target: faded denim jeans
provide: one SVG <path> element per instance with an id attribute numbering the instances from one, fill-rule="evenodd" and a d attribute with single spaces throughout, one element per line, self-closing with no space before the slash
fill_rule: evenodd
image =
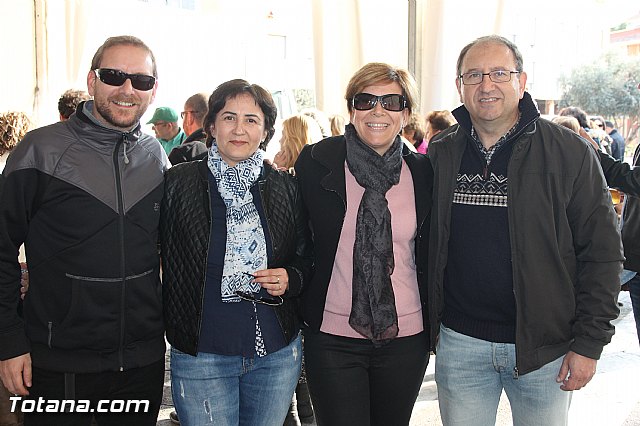
<path id="1" fill-rule="evenodd" d="M 569 408 L 572 392 L 560 390 L 560 384 L 555 381 L 563 360 L 563 356 L 547 364 L 535 371 L 517 377 L 514 373 L 515 363 L 515 344 L 494 343 L 467 336 L 441 325 L 436 354 L 435 376 L 438 392 L 439 406 L 444 426 L 491 426 L 495 425 L 498 404 L 503 388 L 510 403 L 514 426 L 563 426 L 567 424 Z"/>
<path id="2" fill-rule="evenodd" d="M 198 353 L 197 358 L 171 348 L 171 377 L 173 402 L 182 426 L 191 426 L 212 424 L 224 426 L 270 426 L 283 424 L 300 374 L 302 353 L 300 335 L 287 346 L 276 352 L 263 357 L 246 358 L 241 356 L 227 356 L 208 353 Z"/>

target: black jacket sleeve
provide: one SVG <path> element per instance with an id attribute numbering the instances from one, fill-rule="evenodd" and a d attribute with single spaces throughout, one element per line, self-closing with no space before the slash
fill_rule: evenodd
<path id="1" fill-rule="evenodd" d="M 608 186 L 618 189 L 626 193 L 638 196 L 640 196 L 640 167 L 633 167 L 626 163 L 619 160 L 617 160 L 606 153 L 599 151 L 598 153 L 602 169 L 607 182 Z"/>

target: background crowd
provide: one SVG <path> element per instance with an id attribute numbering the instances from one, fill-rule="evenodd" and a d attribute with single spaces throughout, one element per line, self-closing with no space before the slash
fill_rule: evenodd
<path id="1" fill-rule="evenodd" d="M 456 86 L 462 105 L 454 110 L 420 112 L 417 85 L 410 72 L 384 63 L 368 63 L 353 73 L 344 93 L 349 118 L 309 108 L 282 120 L 278 153 L 267 159 L 265 150 L 277 131 L 278 108 L 267 88 L 238 78 L 220 83 L 210 94 L 200 92 L 186 99 L 182 111 L 159 105 L 150 120 L 156 138 L 142 132 L 141 119 L 158 91 L 156 59 L 144 42 L 129 35 L 108 38 L 95 54 L 87 74 L 87 92 L 72 90 L 61 95 L 59 123 L 32 130 L 25 113 L 0 114 L 0 160 L 0 374 L 4 403 L 11 394 L 30 398 L 90 400 L 93 408 L 100 399 L 146 399 L 151 405 L 147 413 L 27 413 L 25 424 L 155 424 L 161 400 L 166 339 L 170 344 L 174 421 L 184 424 L 292 425 L 315 420 L 318 425 L 408 425 L 431 352 L 435 352 L 440 409 L 444 425 L 494 424 L 501 391 L 509 397 L 515 424 L 567 425 L 571 393 L 587 385 L 596 372 L 597 360 L 613 334 L 619 288 L 630 289 L 637 325 L 640 306 L 636 228 L 639 223 L 640 170 L 624 163 L 625 142 L 612 122 L 570 106 L 552 120 L 543 119 L 527 90 L 527 75 L 518 46 L 503 37 L 486 35 L 462 48 L 456 66 Z M 608 187 L 624 192 L 624 207 L 616 211 Z M 26 266 L 16 253 L 26 247 Z"/>

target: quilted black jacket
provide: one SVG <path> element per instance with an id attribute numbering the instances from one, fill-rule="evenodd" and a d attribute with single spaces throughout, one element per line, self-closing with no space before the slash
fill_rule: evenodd
<path id="1" fill-rule="evenodd" d="M 170 169 L 165 175 L 165 194 L 161 209 L 160 226 L 161 253 L 163 273 L 163 288 L 164 316 L 167 340 L 180 351 L 194 355 L 197 351 L 203 307 L 206 266 L 209 244 L 211 216 L 208 170 L 206 160 L 180 164 Z M 298 297 L 311 273 L 313 261 L 310 236 L 306 216 L 302 207 L 296 179 L 291 175 L 277 171 L 267 164 L 258 183 L 261 202 L 266 216 L 273 249 L 267 268 L 285 267 L 289 277 L 289 287 L 283 298 L 284 302 L 281 306 L 274 308 L 285 339 L 288 343 L 296 337 L 299 329 Z"/>

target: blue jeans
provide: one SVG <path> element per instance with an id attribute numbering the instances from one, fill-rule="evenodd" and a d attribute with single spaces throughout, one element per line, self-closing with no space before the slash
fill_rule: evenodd
<path id="1" fill-rule="evenodd" d="M 199 352 L 197 358 L 171 348 L 171 376 L 173 401 L 182 426 L 213 424 L 224 426 L 228 425 L 265 426 L 282 425 L 286 416 L 300 374 L 302 353 L 300 335 L 292 343 L 278 351 L 263 357 L 245 358 L 241 356 L 227 356 Z"/>
<path id="2" fill-rule="evenodd" d="M 510 402 L 514 426 L 535 425 L 546 426 L 567 424 L 571 392 L 562 391 L 559 384 L 555 380 L 560 368 L 563 356 L 537 370 L 514 378 L 515 358 L 515 344 L 494 343 L 470 337 L 441 326 L 436 354 L 435 377 L 437 385 L 439 404 L 443 425 L 478 426 L 494 425 L 501 392 L 503 388 Z"/>
<path id="3" fill-rule="evenodd" d="M 626 283 L 629 285 L 629 291 L 632 304 L 633 311 L 636 325 L 637 334 L 640 344 L 640 278 L 639 274 L 637 274 Z"/>

